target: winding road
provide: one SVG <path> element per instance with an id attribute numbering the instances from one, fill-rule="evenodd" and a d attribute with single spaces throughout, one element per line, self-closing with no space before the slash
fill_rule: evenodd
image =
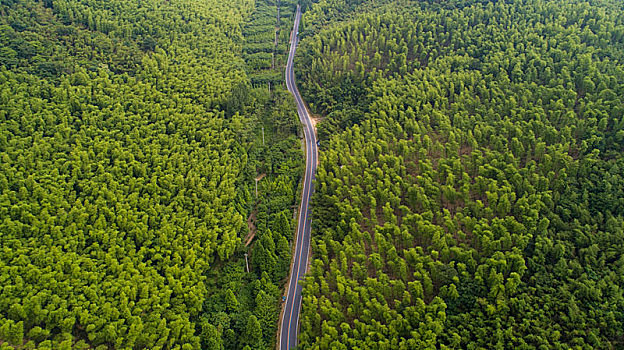
<path id="1" fill-rule="evenodd" d="M 313 190 L 313 181 L 315 176 L 317 161 L 317 144 L 313 125 L 303 100 L 296 86 L 293 65 L 294 56 L 298 42 L 298 30 L 301 17 L 301 10 L 298 4 L 293 29 L 291 35 L 290 50 L 286 67 L 285 77 L 287 88 L 293 95 L 296 101 L 298 114 L 304 130 L 306 150 L 306 167 L 296 237 L 296 243 L 284 308 L 282 315 L 279 341 L 281 350 L 286 350 L 296 347 L 297 343 L 299 317 L 301 309 L 302 295 L 302 287 L 298 282 L 303 279 L 306 272 L 309 257 L 310 237 L 310 228 L 311 222 L 309 206 L 309 200 Z"/>

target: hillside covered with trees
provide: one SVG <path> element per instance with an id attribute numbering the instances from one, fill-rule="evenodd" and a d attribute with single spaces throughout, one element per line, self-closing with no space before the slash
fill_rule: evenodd
<path id="1" fill-rule="evenodd" d="M 141 0 L 8 0 L 0 3 L 0 349 L 211 349 L 274 348 L 281 288 L 287 273 L 293 229 L 293 211 L 303 162 L 294 102 L 279 81 L 285 60 L 285 34 L 278 32 L 278 37 L 255 35 L 291 26 L 294 1 Z M 276 58 L 254 54 L 267 48 Z M 273 78 L 270 92 L 261 74 Z M 244 253 L 250 256 L 250 272 L 246 271 Z"/>
<path id="2" fill-rule="evenodd" d="M 624 6 L 621 1 L 541 0 L 517 1 L 363 1 L 323 0 L 311 5 L 304 17 L 304 30 L 295 69 L 301 89 L 313 112 L 324 118 L 318 127 L 321 149 L 313 207 L 313 263 L 305 283 L 300 338 L 301 349 L 616 349 L 624 347 L 624 39 Z"/>

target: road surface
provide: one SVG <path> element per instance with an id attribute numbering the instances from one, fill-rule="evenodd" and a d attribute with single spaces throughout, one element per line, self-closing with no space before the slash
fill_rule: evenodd
<path id="1" fill-rule="evenodd" d="M 293 65 L 293 61 L 298 41 L 298 29 L 301 17 L 300 6 L 297 6 L 296 14 L 291 38 L 289 55 L 286 67 L 285 77 L 287 88 L 293 95 L 296 101 L 298 114 L 303 127 L 305 137 L 306 167 L 296 237 L 296 245 L 290 275 L 284 310 L 282 315 L 280 335 L 280 349 L 285 350 L 293 348 L 297 345 L 298 326 L 302 297 L 302 287 L 298 282 L 302 280 L 306 271 L 309 257 L 310 235 L 310 220 L 309 200 L 313 190 L 313 182 L 316 170 L 317 158 L 317 147 L 316 138 L 311 120 L 302 98 L 296 86 Z"/>

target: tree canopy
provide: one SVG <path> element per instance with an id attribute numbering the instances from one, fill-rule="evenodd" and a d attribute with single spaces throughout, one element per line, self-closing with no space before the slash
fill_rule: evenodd
<path id="1" fill-rule="evenodd" d="M 300 338 L 302 349 L 501 349 L 618 348 L 623 346 L 624 228 L 624 137 L 624 19 L 621 3 L 614 1 L 528 1 L 372 2 L 319 1 L 304 16 L 305 30 L 296 65 L 301 89 L 313 112 L 324 118 L 317 128 L 322 146 L 313 202 L 313 263 L 305 284 Z M 355 4 L 366 13 L 352 12 Z"/>
<path id="2" fill-rule="evenodd" d="M 251 28 L 289 26 L 295 4 L 287 1 L 105 0 L 13 0 L 0 3 L 0 347 L 52 349 L 241 349 L 245 344 L 257 349 L 274 345 L 281 286 L 289 266 L 293 210 L 303 163 L 294 101 L 276 79 L 270 91 L 253 79 L 259 73 L 275 75 L 285 63 L 284 34 L 264 42 L 253 35 Z M 252 44 L 275 46 L 276 65 L 271 58 L 248 57 Z M 245 272 L 245 253 L 251 256 L 251 272 Z M 255 178 L 266 175 L 260 182 L 255 195 Z"/>

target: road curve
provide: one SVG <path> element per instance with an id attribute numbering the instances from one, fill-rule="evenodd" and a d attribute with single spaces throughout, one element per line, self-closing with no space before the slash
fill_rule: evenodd
<path id="1" fill-rule="evenodd" d="M 296 243 L 284 308 L 281 321 L 280 340 L 280 350 L 286 350 L 296 347 L 297 343 L 299 317 L 301 309 L 302 295 L 302 287 L 298 282 L 303 279 L 308 264 L 310 241 L 310 227 L 311 223 L 309 205 L 309 200 L 313 190 L 313 181 L 315 176 L 317 160 L 317 148 L 316 137 L 311 120 L 302 98 L 296 86 L 293 66 L 293 62 L 298 42 L 298 29 L 301 17 L 301 10 L 298 4 L 293 29 L 291 35 L 290 50 L 286 67 L 285 76 L 287 88 L 293 95 L 296 101 L 298 114 L 303 127 L 305 138 L 306 166 L 296 237 Z"/>

